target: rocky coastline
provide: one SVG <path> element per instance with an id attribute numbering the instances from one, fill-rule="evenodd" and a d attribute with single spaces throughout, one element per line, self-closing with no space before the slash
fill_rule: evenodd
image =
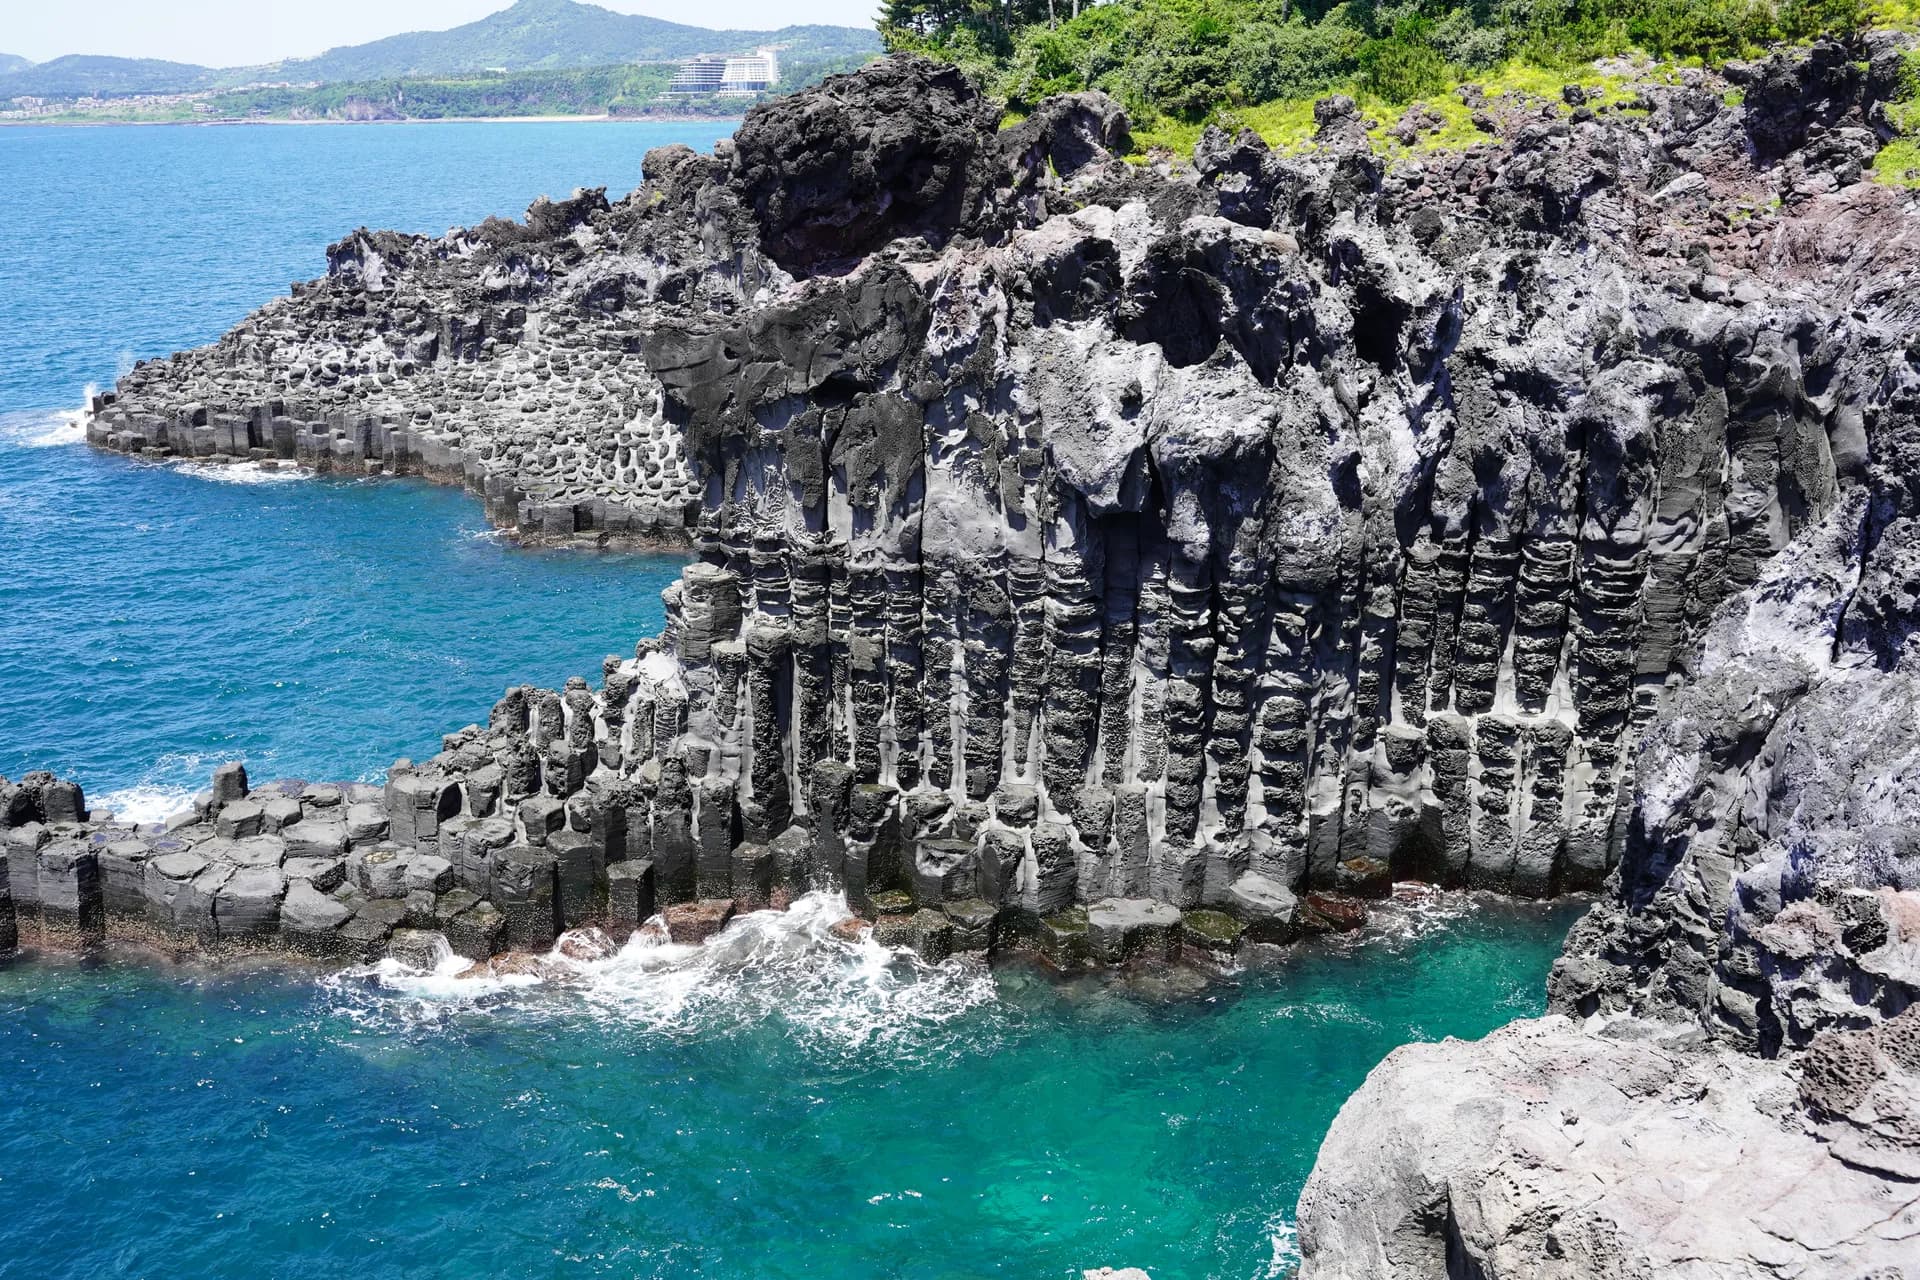
<path id="1" fill-rule="evenodd" d="M 136 456 L 266 460 L 466 484 L 497 524 L 549 539 L 683 538 L 696 560 L 666 593 L 667 629 L 561 690 L 521 688 L 380 787 L 250 786 L 235 768 L 163 832 L 118 829 L 50 776 L 0 788 L 13 914 L 96 933 L 118 916 L 359 956 L 441 935 L 462 956 L 538 946 L 577 923 L 635 924 L 660 910 L 684 938 L 809 887 L 837 887 L 882 936 L 934 954 L 1022 945 L 1077 963 L 1241 955 L 1356 922 L 1399 879 L 1533 896 L 1600 891 L 1552 978 L 1554 1018 L 1389 1057 L 1335 1123 L 1301 1205 L 1307 1276 L 1895 1275 L 1916 1235 L 1913 993 L 1920 985 L 1910 640 L 1920 467 L 1920 210 L 1912 193 L 1869 180 L 1907 42 L 1881 35 L 1780 53 L 1762 63 L 1639 85 L 1629 102 L 1488 102 L 1486 144 L 1383 156 L 1350 99 L 1322 100 L 1310 149 L 1278 155 L 1251 133 L 1209 129 L 1191 161 L 1128 162 L 1126 116 L 1098 93 L 1052 100 L 1010 130 L 954 70 L 899 56 L 755 110 L 713 157 L 663 147 L 625 200 L 590 191 L 437 239 L 361 231 L 329 249 L 327 276 L 262 309 L 214 346 L 141 365 L 90 407 L 88 440 Z"/>

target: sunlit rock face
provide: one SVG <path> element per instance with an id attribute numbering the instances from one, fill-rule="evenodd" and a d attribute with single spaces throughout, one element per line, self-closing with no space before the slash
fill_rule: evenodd
<path id="1" fill-rule="evenodd" d="M 137 368 L 93 416 L 96 443 L 159 453 L 276 453 L 333 469 L 418 471 L 471 484 L 500 523 L 556 539 L 644 533 L 689 541 L 699 560 L 669 592 L 666 633 L 607 663 L 598 689 L 518 690 L 414 773 L 466 792 L 485 773 L 520 843 L 544 839 L 511 806 L 547 794 L 623 843 L 602 856 L 650 860 L 666 901 L 832 883 L 854 901 L 1042 918 L 1112 897 L 1222 909 L 1277 941 L 1306 926 L 1306 891 L 1374 895 L 1400 876 L 1538 895 L 1598 887 L 1632 842 L 1636 741 L 1689 667 L 1714 607 L 1758 582 L 1776 553 L 1848 510 L 1881 441 L 1910 417 L 1892 336 L 1912 307 L 1890 194 L 1847 187 L 1804 144 L 1862 109 L 1866 86 L 1766 138 L 1799 183 L 1767 209 L 1754 114 L 1696 87 L 1650 86 L 1635 111 L 1503 118 L 1489 146 L 1384 163 L 1348 100 L 1322 102 L 1317 147 L 1295 157 L 1210 130 L 1190 166 L 1126 163 L 1127 120 L 1097 93 L 1054 100 L 1008 131 L 954 71 L 903 56 L 756 110 L 713 158 L 670 147 L 647 155 L 644 186 L 614 205 L 592 191 L 436 240 L 363 231 L 332 249 L 329 276 L 264 309 L 215 346 Z"/>
<path id="2" fill-rule="evenodd" d="M 560 691 L 523 687 L 377 789 L 223 781 L 166 832 L 119 830 L 47 774 L 0 786 L 0 948 L 14 920 L 93 934 L 125 916 L 220 939 L 277 935 L 329 955 L 547 948 L 563 928 L 662 917 L 667 937 L 703 939 L 736 913 L 825 887 L 929 957 L 1020 944 L 1113 964 L 1265 952 L 1308 931 L 1352 926 L 1397 876 L 1536 895 L 1601 890 L 1552 976 L 1554 1017 L 1389 1057 L 1334 1123 L 1300 1207 L 1307 1276 L 1902 1275 L 1917 1237 L 1914 995 L 1920 988 L 1920 692 L 1913 683 L 1920 487 L 1920 212 L 1900 190 L 1862 179 L 1885 135 L 1903 44 L 1878 36 L 1851 48 L 1824 43 L 1739 70 L 1743 106 L 1687 77 L 1616 105 L 1487 107 L 1485 146 L 1384 159 L 1350 99 L 1320 102 L 1316 145 L 1298 156 L 1210 129 L 1189 164 L 1126 162 L 1128 121 L 1097 93 L 1053 100 L 1009 130 L 956 72 L 902 56 L 754 111 L 714 157 L 661 148 L 628 198 L 585 192 L 437 239 L 360 231 L 330 250 L 328 276 L 261 310 L 215 346 L 137 367 L 90 417 L 95 444 L 156 457 L 278 457 L 333 471 L 418 473 L 473 487 L 495 521 L 531 538 L 676 540 L 697 558 L 667 594 L 667 629 Z"/>
<path id="3" fill-rule="evenodd" d="M 1792 479 L 1801 445 L 1785 445 L 1766 515 L 1728 488 L 1719 515 L 1729 536 L 1710 591 L 1692 574 L 1680 597 L 1691 611 L 1662 692 L 1636 708 L 1611 876 L 1552 971 L 1549 1018 L 1516 1023 L 1479 1042 L 1405 1047 L 1388 1057 L 1335 1119 L 1299 1205 L 1304 1277 L 1899 1276 L 1910 1273 L 1920 1232 L 1920 1011 L 1920 737 L 1916 737 L 1916 479 L 1920 473 L 1920 362 L 1914 344 L 1920 209 L 1829 157 L 1878 145 L 1876 86 L 1888 84 L 1903 42 L 1874 36 L 1850 51 L 1826 44 L 1748 69 L 1747 134 L 1664 147 L 1670 163 L 1649 203 L 1670 238 L 1686 234 L 1685 206 L 1733 181 L 1776 195 L 1786 213 L 1764 245 L 1697 292 L 1764 308 L 1793 295 L 1831 310 L 1796 364 L 1821 465 Z M 1753 478 L 1735 431 L 1743 398 L 1728 382 L 1726 443 L 1689 463 Z M 1739 550 L 1739 529 L 1774 528 L 1771 549 Z M 1735 370 L 1764 349 L 1758 344 L 1715 356 Z M 1651 593 L 1641 603 L 1640 637 L 1657 613 Z M 1643 648 L 1636 663 L 1644 691 L 1653 677 Z"/>

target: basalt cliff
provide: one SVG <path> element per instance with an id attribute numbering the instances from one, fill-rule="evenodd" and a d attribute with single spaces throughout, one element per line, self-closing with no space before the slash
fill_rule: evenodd
<path id="1" fill-rule="evenodd" d="M 897 57 L 756 110 L 713 157 L 664 147 L 622 201 L 591 190 L 438 239 L 360 231 L 329 250 L 329 275 L 264 308 L 214 346 L 139 366 L 92 407 L 89 439 L 140 456 L 270 460 L 466 483 L 498 523 L 547 540 L 684 540 L 696 558 L 666 595 L 667 629 L 562 690 L 516 688 L 430 760 L 397 764 L 383 789 L 221 783 L 163 833 L 92 821 L 71 785 L 37 776 L 3 803 L 14 899 L 61 923 L 136 916 L 179 930 L 364 953 L 437 929 L 469 956 L 663 908 L 689 932 L 806 887 L 834 886 L 894 936 L 938 953 L 1021 942 L 1114 962 L 1193 947 L 1245 955 L 1348 922 L 1397 878 L 1539 896 L 1599 891 L 1554 975 L 1555 1019 L 1391 1057 L 1337 1122 L 1302 1207 L 1310 1276 L 1864 1274 L 1917 1238 L 1911 996 L 1920 979 L 1913 631 L 1920 547 L 1920 211 L 1908 191 L 1866 180 L 1901 73 L 1898 41 L 1876 37 L 1733 68 L 1608 98 L 1485 100 L 1483 145 L 1422 152 L 1417 110 L 1386 155 L 1350 99 L 1321 101 L 1314 144 L 1295 155 L 1210 128 L 1190 162 L 1129 163 L 1125 115 L 1097 93 L 1056 99 L 1008 130 L 954 70 Z M 1767 1200 L 1757 1178 L 1698 1220 L 1727 1259 L 1683 1264 L 1696 1186 L 1631 1156 L 1637 1142 L 1737 1163 L 1748 1141 L 1820 1168 Z M 1885 1209 L 1813 1240 L 1823 1204 Z M 1760 1239 L 1803 1247 L 1772 1271 Z"/>

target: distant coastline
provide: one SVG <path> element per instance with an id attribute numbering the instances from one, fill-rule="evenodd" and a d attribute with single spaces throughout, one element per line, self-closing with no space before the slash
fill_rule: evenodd
<path id="1" fill-rule="evenodd" d="M 737 123 L 742 117 L 693 114 L 612 115 L 602 114 L 418 117 L 387 119 L 301 119 L 279 118 L 146 120 L 109 119 L 89 120 L 0 120 L 0 129 L 17 128 L 185 127 L 194 128 L 245 126 L 380 126 L 427 125 L 459 123 L 542 123 L 565 122 L 612 124 L 677 123 Z"/>

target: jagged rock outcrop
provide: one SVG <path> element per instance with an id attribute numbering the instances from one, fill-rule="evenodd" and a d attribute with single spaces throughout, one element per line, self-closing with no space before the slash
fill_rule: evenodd
<path id="1" fill-rule="evenodd" d="M 1787 232 L 1787 243 L 1829 245 L 1726 272 L 1705 287 L 1713 296 L 1755 298 L 1791 279 L 1826 289 L 1857 325 L 1850 362 L 1875 388 L 1862 400 L 1834 397 L 1824 446 L 1835 484 L 1777 551 L 1729 574 L 1748 581 L 1693 626 L 1631 757 L 1617 861 L 1599 901 L 1571 933 L 1548 986 L 1553 1017 L 1514 1024 L 1480 1042 L 1408 1047 L 1394 1052 L 1339 1114 L 1300 1202 L 1303 1277 L 1902 1276 L 1914 1273 L 1920 1237 L 1920 1014 L 1920 799 L 1915 774 L 1916 497 L 1920 495 L 1920 293 L 1913 285 L 1920 211 L 1856 181 L 1858 150 L 1876 148 L 1871 84 L 1893 48 L 1876 40 L 1864 65 L 1829 45 L 1745 70 L 1749 121 L 1742 133 L 1669 147 L 1670 156 L 1709 162 L 1716 182 L 1743 165 L 1774 177 L 1785 203 L 1824 223 Z M 1699 170 L 1666 179 L 1662 192 L 1711 192 Z M 1750 455 L 1730 446 L 1724 464 L 1739 470 Z"/>
<path id="2" fill-rule="evenodd" d="M 517 690 L 421 769 L 448 812 L 507 828 L 457 857 L 431 827 L 410 845 L 490 877 L 502 854 L 581 829 L 614 861 L 651 863 L 663 902 L 761 898 L 775 887 L 836 884 L 867 912 L 943 912 L 960 928 L 1085 938 L 1084 905 L 1112 900 L 1217 910 L 1269 943 L 1346 915 L 1302 894 L 1379 895 L 1397 875 L 1539 895 L 1599 886 L 1630 841 L 1635 742 L 1686 668 L 1714 606 L 1758 581 L 1772 555 L 1828 520 L 1905 414 L 1887 379 L 1913 265 L 1885 232 L 1906 216 L 1892 190 L 1832 180 L 1817 144 L 1871 110 L 1868 76 L 1820 80 L 1833 103 L 1778 136 L 1794 166 L 1756 148 L 1750 114 L 1703 86 L 1646 85 L 1636 111 L 1527 112 L 1493 145 L 1384 163 L 1350 101 L 1323 102 L 1317 151 L 1276 156 L 1253 135 L 1208 134 L 1191 170 L 1121 161 L 1125 118 L 1098 94 L 1058 100 L 1008 131 L 952 71 L 898 57 L 755 112 L 713 158 L 670 147 L 648 154 L 643 187 L 611 206 L 592 191 L 436 240 L 363 231 L 331 251 L 329 276 L 268 307 L 215 346 L 139 367 L 96 408 L 90 437 L 108 447 L 236 456 L 250 450 L 338 467 L 424 471 L 472 484 L 497 520 L 549 534 L 680 530 L 699 557 L 667 595 L 666 633 L 564 691 Z M 1794 180 L 1778 212 L 1761 193 Z"/>
<path id="3" fill-rule="evenodd" d="M 1572 932 L 1549 985 L 1557 1016 L 1514 1024 L 1483 1041 L 1397 1050 L 1341 1112 L 1300 1203 L 1307 1276 L 1902 1276 L 1912 1267 L 1920 1223 L 1920 794 L 1914 788 L 1913 598 L 1895 588 L 1915 559 L 1908 425 L 1876 442 L 1869 479 L 1719 611 L 1698 649 L 1688 685 L 1668 701 L 1643 741 L 1625 855 L 1605 896 Z M 1896 399 L 1914 405 L 1920 366 L 1890 369 Z"/>
<path id="4" fill-rule="evenodd" d="M 1302 1277 L 1526 1277 L 1530 1280 L 1784 1276 L 1892 1280 L 1912 1275 L 1920 1224 L 1920 1013 L 1911 1012 L 1862 1033 L 1828 1033 L 1817 1051 L 1834 1065 L 1796 1078 L 1776 1062 L 1682 1044 L 1589 1034 L 1561 1015 L 1513 1023 L 1479 1041 L 1412 1045 L 1396 1050 L 1342 1109 L 1301 1202 Z"/>

